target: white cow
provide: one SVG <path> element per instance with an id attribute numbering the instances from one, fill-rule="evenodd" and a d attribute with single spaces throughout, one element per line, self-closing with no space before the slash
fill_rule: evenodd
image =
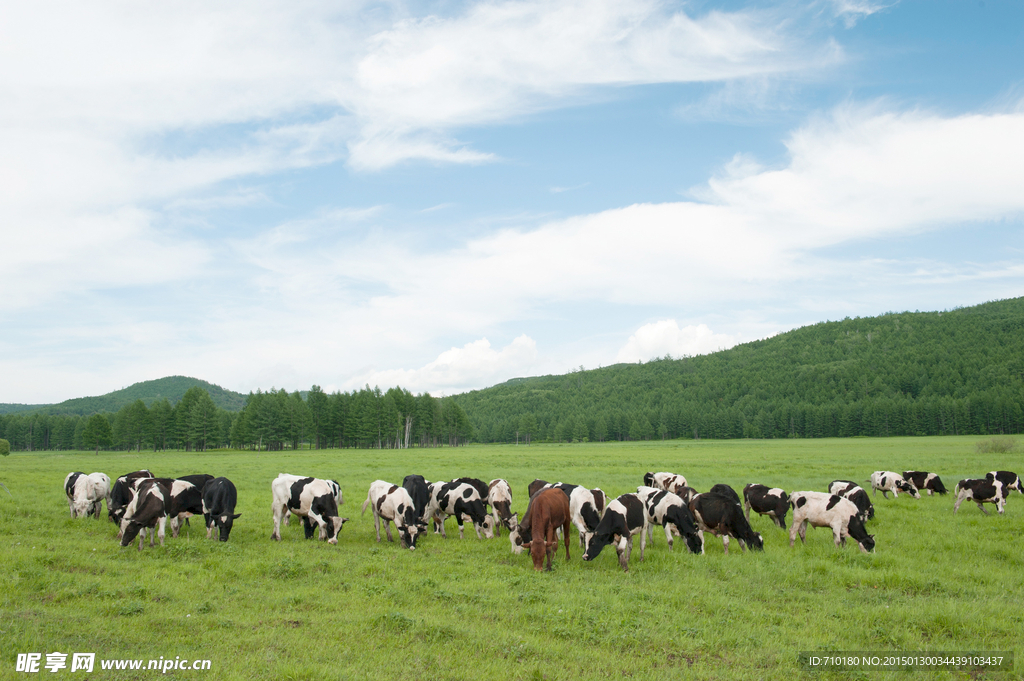
<path id="1" fill-rule="evenodd" d="M 368 506 L 372 506 L 376 531 L 377 542 L 380 542 L 380 522 L 383 518 L 388 541 L 393 541 L 389 524 L 393 521 L 399 533 L 403 548 L 416 549 L 415 542 L 419 531 L 414 502 L 405 488 L 378 479 L 371 484 L 366 501 L 362 505 L 363 515 Z"/>
<path id="2" fill-rule="evenodd" d="M 89 475 L 79 472 L 72 472 L 66 476 L 64 486 L 69 505 L 70 514 L 72 518 L 93 516 L 98 520 L 102 510 L 102 503 L 105 499 L 109 510 L 111 484 L 108 476 L 100 472 L 95 472 Z"/>
<path id="3" fill-rule="evenodd" d="M 500 538 L 502 524 L 511 531 L 512 514 L 511 510 L 512 494 L 510 484 L 505 479 L 493 479 L 489 484 L 487 503 L 491 506 L 491 514 L 495 535 Z"/>
<path id="4" fill-rule="evenodd" d="M 812 491 L 792 492 L 789 498 L 790 503 L 794 510 L 792 524 L 790 530 L 790 548 L 794 545 L 798 532 L 802 543 L 805 543 L 806 530 L 808 523 L 813 527 L 831 527 L 836 547 L 845 545 L 846 538 L 850 537 L 857 541 L 861 550 L 866 553 L 873 551 L 875 545 L 874 536 L 867 533 L 864 525 L 859 516 L 860 511 L 852 501 L 832 494 Z"/>
<path id="5" fill-rule="evenodd" d="M 274 530 L 270 538 L 280 541 L 280 524 L 286 513 L 290 512 L 303 518 L 306 539 L 312 538 L 314 531 L 314 524 L 320 527 L 320 538 L 331 544 L 337 544 L 337 536 L 347 519 L 339 517 L 334 487 L 325 480 L 310 478 L 291 482 L 288 477 L 279 476 L 272 481 Z"/>
<path id="6" fill-rule="evenodd" d="M 916 499 L 921 499 L 920 493 L 914 485 L 906 480 L 898 473 L 887 471 L 876 471 L 871 474 L 871 478 L 867 481 L 871 483 L 874 495 L 878 491 L 882 491 L 884 498 L 888 498 L 887 493 L 891 491 L 894 495 L 894 497 L 898 497 L 900 491 L 906 492 Z"/>

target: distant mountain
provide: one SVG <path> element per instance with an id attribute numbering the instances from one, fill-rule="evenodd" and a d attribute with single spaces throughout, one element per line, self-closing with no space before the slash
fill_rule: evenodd
<path id="1" fill-rule="evenodd" d="M 246 401 L 246 396 L 199 379 L 181 376 L 171 376 L 159 379 L 137 383 L 123 389 L 99 396 L 70 399 L 57 404 L 43 405 L 0 404 L 0 414 L 5 414 L 30 411 L 40 411 L 52 414 L 74 414 L 83 415 L 106 411 L 115 412 L 125 405 L 140 399 L 148 406 L 166 397 L 172 405 L 178 402 L 190 387 L 199 386 L 207 391 L 217 406 L 228 411 L 240 411 Z"/>

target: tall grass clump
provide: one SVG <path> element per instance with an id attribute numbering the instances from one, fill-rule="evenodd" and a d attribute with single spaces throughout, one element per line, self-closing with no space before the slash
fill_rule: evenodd
<path id="1" fill-rule="evenodd" d="M 1017 447 L 1017 439 L 1010 437 L 994 437 L 987 440 L 981 440 L 976 443 L 976 451 L 980 454 L 994 453 L 1005 454 L 1010 453 L 1015 451 Z"/>

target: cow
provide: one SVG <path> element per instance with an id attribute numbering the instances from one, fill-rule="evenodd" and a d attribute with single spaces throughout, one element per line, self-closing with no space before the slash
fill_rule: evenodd
<path id="1" fill-rule="evenodd" d="M 381 542 L 380 533 L 380 522 L 382 518 L 389 543 L 393 541 L 389 523 L 394 522 L 396 529 L 399 533 L 402 547 L 414 550 L 417 536 L 419 532 L 419 520 L 412 497 L 406 489 L 382 480 L 376 480 L 370 485 L 367 498 L 363 504 L 361 513 L 364 514 L 368 506 L 372 506 L 376 531 L 377 542 Z"/>
<path id="2" fill-rule="evenodd" d="M 512 496 L 510 484 L 505 479 L 493 479 L 488 486 L 488 502 L 491 507 L 491 513 L 494 525 L 494 530 L 497 537 L 501 537 L 501 526 L 505 526 L 510 532 L 512 515 L 511 508 Z"/>
<path id="3" fill-rule="evenodd" d="M 1010 490 L 1015 490 L 1024 495 L 1024 488 L 1017 474 L 1009 471 L 993 471 L 986 474 L 986 479 L 993 480 L 999 480 L 1007 491 L 1007 497 Z"/>
<path id="4" fill-rule="evenodd" d="M 751 508 L 760 515 L 768 515 L 778 527 L 784 530 L 786 529 L 786 516 L 789 510 L 789 498 L 782 488 L 770 488 L 766 485 L 756 484 L 747 484 L 743 490 L 744 504 L 746 516 L 749 522 Z"/>
<path id="5" fill-rule="evenodd" d="M 314 524 L 320 528 L 320 538 L 325 539 L 329 544 L 336 545 L 338 533 L 349 519 L 340 517 L 337 506 L 336 488 L 325 480 L 309 477 L 291 481 L 289 476 L 280 475 L 272 481 L 274 529 L 270 538 L 280 542 L 280 525 L 286 511 L 302 517 L 306 539 L 313 538 Z"/>
<path id="6" fill-rule="evenodd" d="M 687 482 L 685 477 L 681 475 L 664 472 L 653 473 L 649 472 L 643 476 L 643 486 L 652 487 L 658 489 L 668 491 L 681 496 L 680 492 L 687 487 Z"/>
<path id="7" fill-rule="evenodd" d="M 709 532 L 722 538 L 725 554 L 728 554 L 729 538 L 734 536 L 740 544 L 741 548 L 745 552 L 748 544 L 753 550 L 763 550 L 763 540 L 760 534 L 753 531 L 749 523 L 744 516 L 742 507 L 729 497 L 708 492 L 696 495 L 689 504 L 689 508 L 697 522 L 698 528 L 703 532 Z"/>
<path id="8" fill-rule="evenodd" d="M 330 479 L 323 479 L 330 489 L 335 499 L 336 506 L 339 507 L 344 503 L 342 493 L 338 482 Z M 280 473 L 277 478 L 284 478 L 289 484 L 293 484 L 297 481 L 304 479 L 309 476 L 303 476 Z M 283 519 L 284 525 L 289 525 L 291 512 L 286 510 Z M 322 526 L 318 537 L 323 541 L 326 537 L 325 530 Z"/>
<path id="9" fill-rule="evenodd" d="M 87 475 L 81 472 L 72 472 L 65 477 L 64 488 L 68 500 L 70 514 L 72 518 L 93 516 L 95 519 L 99 519 L 102 509 L 102 504 L 105 499 L 109 513 L 111 487 L 109 477 L 103 473 L 97 472 Z"/>
<path id="10" fill-rule="evenodd" d="M 836 480 L 829 484 L 828 489 L 829 493 L 845 498 L 853 502 L 857 507 L 859 512 L 858 515 L 862 522 L 866 522 L 874 517 L 874 508 L 865 490 L 854 482 L 847 480 Z"/>
<path id="11" fill-rule="evenodd" d="M 175 479 L 189 482 L 197 487 L 202 492 L 208 482 L 214 479 L 215 476 L 208 474 L 193 474 L 191 475 L 179 476 Z"/>
<path id="12" fill-rule="evenodd" d="M 857 542 L 862 552 L 868 553 L 874 550 L 875 544 L 874 535 L 869 535 L 859 516 L 860 511 L 852 501 L 833 494 L 808 491 L 793 492 L 789 498 L 793 510 L 793 519 L 790 531 L 790 547 L 794 546 L 797 533 L 805 544 L 806 528 L 809 523 L 813 527 L 831 527 L 834 541 L 837 547 L 845 545 L 846 538 L 851 537 Z"/>
<path id="13" fill-rule="evenodd" d="M 957 497 L 954 507 L 954 514 L 957 512 L 962 502 L 969 499 L 975 502 L 980 510 L 987 515 L 990 514 L 983 507 L 983 503 L 991 503 L 996 506 L 999 514 L 1003 514 L 1006 501 L 1011 491 L 996 477 L 984 479 L 967 479 L 959 481 L 955 489 Z"/>
<path id="14" fill-rule="evenodd" d="M 166 511 L 170 504 L 171 488 L 176 479 L 170 478 L 140 477 L 136 477 L 127 481 L 127 489 L 129 494 L 133 497 L 137 492 L 141 484 L 145 481 L 156 481 L 161 487 Z M 127 526 L 122 516 L 119 526 L 119 531 L 115 538 L 120 540 Z M 128 510 L 126 505 L 122 511 L 122 515 Z M 165 520 L 161 527 L 165 527 L 166 521 Z"/>
<path id="15" fill-rule="evenodd" d="M 154 533 L 159 539 L 162 547 L 164 543 L 165 529 L 167 518 L 167 503 L 170 493 L 170 489 L 165 479 L 149 478 L 138 478 L 132 490 L 132 496 L 125 508 L 121 522 L 120 543 L 122 547 L 127 547 L 138 534 L 139 542 L 138 550 L 142 550 L 146 530 L 150 530 L 150 546 L 154 547 Z"/>
<path id="16" fill-rule="evenodd" d="M 224 542 L 228 540 L 233 525 L 233 521 L 242 515 L 234 513 L 237 502 L 237 491 L 233 483 L 225 477 L 217 477 L 205 484 L 202 494 L 202 509 L 207 529 L 207 539 L 211 538 L 214 527 L 218 528 L 220 541 Z"/>
<path id="17" fill-rule="evenodd" d="M 877 494 L 878 491 L 882 491 L 884 498 L 888 498 L 887 493 L 891 491 L 894 495 L 894 497 L 898 497 L 900 491 L 906 492 L 916 499 L 921 499 L 920 494 L 913 484 L 907 481 L 897 473 L 889 471 L 877 471 L 872 473 L 871 478 L 867 481 L 871 483 L 873 490 L 872 495 Z"/>
<path id="18" fill-rule="evenodd" d="M 194 515 L 204 515 L 202 491 L 198 486 L 184 479 L 174 479 L 170 487 L 170 496 L 167 506 L 167 511 L 172 537 L 176 538 L 186 519 Z"/>
<path id="19" fill-rule="evenodd" d="M 540 479 L 536 479 L 528 485 L 528 493 L 527 498 L 532 499 L 535 493 L 550 485 L 552 483 Z"/>
<path id="20" fill-rule="evenodd" d="M 446 538 L 444 522 L 447 517 L 454 515 L 458 524 L 460 539 L 463 538 L 464 526 L 464 516 L 468 517 L 473 524 L 479 540 L 482 534 L 488 539 L 493 537 L 493 529 L 490 518 L 486 512 L 484 503 L 475 487 L 470 483 L 450 482 L 448 483 L 434 483 L 430 485 L 431 497 L 428 507 L 427 514 L 439 528 L 442 536 Z"/>
<path id="21" fill-rule="evenodd" d="M 427 530 L 427 521 L 426 512 L 430 497 L 429 484 L 422 475 L 413 474 L 404 477 L 402 486 L 409 494 L 413 502 L 418 526 L 421 534 Z"/>
<path id="22" fill-rule="evenodd" d="M 947 491 L 938 475 L 933 473 L 921 471 L 904 471 L 902 475 L 904 479 L 912 484 L 919 490 L 926 490 L 930 497 L 934 493 L 945 495 Z"/>
<path id="23" fill-rule="evenodd" d="M 571 521 L 576 527 L 579 533 L 580 547 L 584 548 L 599 524 L 603 513 L 604 494 L 600 489 L 591 490 L 581 486 L 573 486 L 568 497 Z"/>
<path id="24" fill-rule="evenodd" d="M 558 540 L 557 529 L 561 528 L 566 551 L 566 561 L 570 559 L 569 546 L 570 516 L 569 501 L 565 494 L 555 488 L 547 488 L 540 491 L 531 500 L 522 524 L 530 531 L 530 552 L 535 571 L 552 570 L 552 557 L 557 551 Z M 545 557 L 547 562 L 544 567 Z"/>
<path id="25" fill-rule="evenodd" d="M 634 535 L 640 534 L 640 560 L 643 560 L 646 543 L 648 516 L 642 500 L 635 494 L 624 494 L 609 503 L 605 513 L 589 542 L 583 557 L 583 561 L 590 561 L 596 558 L 607 544 L 614 544 L 618 555 L 619 563 L 623 570 L 628 572 L 628 564 L 632 548 Z"/>
<path id="26" fill-rule="evenodd" d="M 724 496 L 734 501 L 738 505 L 742 505 L 739 494 L 730 486 L 724 483 L 720 483 L 713 486 L 709 491 L 709 493 Z"/>
<path id="27" fill-rule="evenodd" d="M 673 526 L 677 535 L 684 538 L 691 553 L 703 554 L 703 538 L 699 535 L 695 520 L 683 499 L 673 493 L 646 486 L 638 486 L 636 495 L 643 501 L 648 517 L 648 541 L 653 541 L 653 525 L 660 525 L 664 527 L 667 542 L 670 550 L 674 547 Z"/>
<path id="28" fill-rule="evenodd" d="M 143 469 L 121 476 L 116 480 L 111 489 L 110 497 L 108 501 L 108 518 L 119 527 L 124 514 L 124 509 L 130 500 L 131 494 L 131 485 L 133 481 L 142 478 L 151 478 L 155 476 L 147 469 Z"/>

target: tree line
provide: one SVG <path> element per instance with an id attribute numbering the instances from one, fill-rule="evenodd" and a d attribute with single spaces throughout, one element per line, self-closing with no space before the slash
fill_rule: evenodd
<path id="1" fill-rule="evenodd" d="M 273 451 L 288 448 L 362 447 L 389 448 L 456 446 L 469 443 L 473 431 L 465 412 L 450 398 L 433 398 L 428 392 L 417 396 L 399 387 L 383 392 L 377 388 L 327 394 L 315 384 L 307 394 L 278 390 L 250 393 L 239 413 L 216 407 L 207 389 L 192 386 L 174 406 L 165 397 L 149 406 L 140 398 L 116 411 L 88 415 L 12 414 L 0 416 L 0 439 L 6 439 L 14 451 L 81 450 L 168 450 L 202 451 L 225 447 Z"/>

